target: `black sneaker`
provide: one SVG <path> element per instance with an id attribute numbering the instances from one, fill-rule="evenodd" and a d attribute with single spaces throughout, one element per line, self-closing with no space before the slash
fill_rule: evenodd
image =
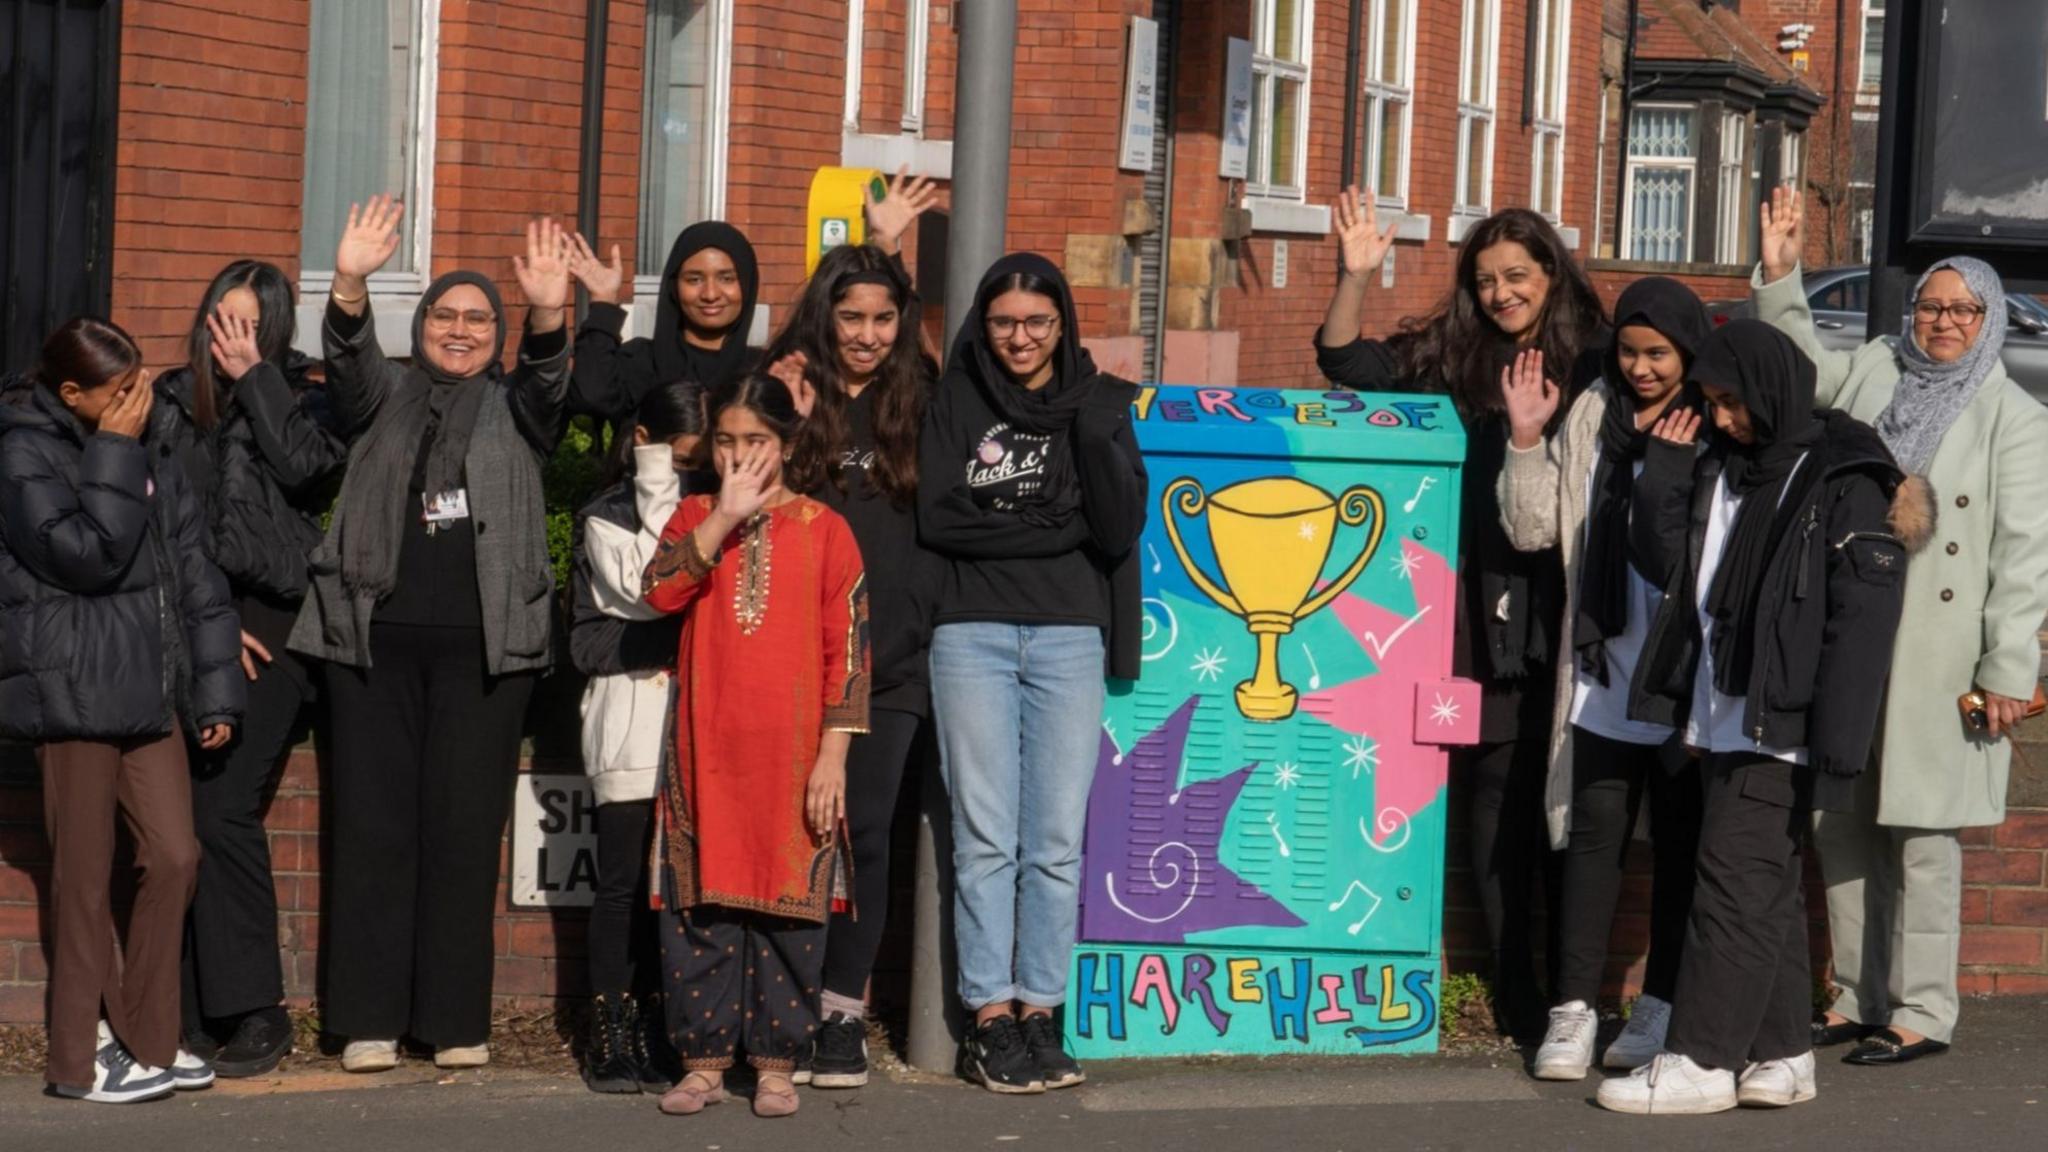
<path id="1" fill-rule="evenodd" d="M 823 1089 L 846 1089 L 862 1087 L 868 1082 L 866 1028 L 864 1019 L 850 1019 L 836 1012 L 820 1027 L 813 1056 L 811 1085 Z"/>
<path id="2" fill-rule="evenodd" d="M 999 1094 L 1037 1094 L 1046 1091 L 1045 1081 L 1028 1048 L 1024 1034 L 1014 1018 L 1004 1014 L 976 1027 L 963 1046 L 961 1056 L 961 1074 L 967 1079 Z"/>
<path id="3" fill-rule="evenodd" d="M 1062 1033 L 1051 1014 L 1037 1013 L 1023 1017 L 1021 1028 L 1030 1057 L 1041 1075 L 1045 1088 L 1051 1090 L 1074 1086 L 1085 1082 L 1086 1074 L 1078 1062 L 1065 1051 Z"/>
<path id="4" fill-rule="evenodd" d="M 629 998 L 614 999 L 601 995 L 593 998 L 590 1009 L 590 1027 L 584 1056 L 583 1077 L 591 1091 L 610 1094 L 631 1094 L 641 1092 L 640 1067 L 637 1059 L 635 1029 L 637 1022 L 632 1013 Z"/>
<path id="5" fill-rule="evenodd" d="M 669 1036 L 664 998 L 657 995 L 638 999 L 628 998 L 636 1020 L 634 1038 L 640 1085 L 643 1092 L 658 1094 L 666 1093 L 684 1078 L 682 1061 Z"/>
<path id="6" fill-rule="evenodd" d="M 219 1048 L 212 1059 L 215 1072 L 221 1077 L 238 1078 L 261 1076 L 273 1071 L 293 1047 L 293 1030 L 288 1014 L 282 1005 L 250 1012 L 242 1017 L 227 1043 Z M 206 1058 L 195 1049 L 192 1054 Z"/>

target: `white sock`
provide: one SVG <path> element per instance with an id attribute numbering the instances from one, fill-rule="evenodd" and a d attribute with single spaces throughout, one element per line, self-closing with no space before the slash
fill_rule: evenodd
<path id="1" fill-rule="evenodd" d="M 864 1003 L 858 999 L 837 994 L 827 990 L 821 994 L 821 1014 L 828 1021 L 835 1013 L 850 1021 L 864 1019 Z"/>

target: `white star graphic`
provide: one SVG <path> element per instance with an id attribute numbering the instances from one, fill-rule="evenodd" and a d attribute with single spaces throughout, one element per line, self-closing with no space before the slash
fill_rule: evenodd
<path id="1" fill-rule="evenodd" d="M 1431 711 L 1431 721 L 1439 726 L 1454 724 L 1461 719 L 1460 705 L 1454 700 L 1445 696 L 1437 695 Z"/>
<path id="2" fill-rule="evenodd" d="M 1316 527 L 1311 523 L 1304 523 L 1299 526 L 1298 533 L 1300 538 L 1306 541 L 1313 541 L 1316 537 Z"/>
<path id="3" fill-rule="evenodd" d="M 1378 765 L 1376 745 L 1370 744 L 1363 735 L 1358 735 L 1347 741 L 1344 746 L 1347 756 L 1345 765 L 1352 770 L 1354 781 L 1358 778 L 1360 771 L 1374 772 Z"/>
<path id="4" fill-rule="evenodd" d="M 1300 783 L 1300 769 L 1297 764 L 1289 762 L 1283 762 L 1275 765 L 1275 783 L 1278 787 L 1292 789 Z"/>
<path id="5" fill-rule="evenodd" d="M 1420 557 L 1403 551 L 1394 558 L 1393 564 L 1400 579 L 1412 582 L 1414 573 L 1419 567 L 1421 562 Z"/>
<path id="6" fill-rule="evenodd" d="M 1199 679 L 1206 682 L 1221 678 L 1227 659 L 1220 648 L 1205 648 L 1200 651 L 1194 664 L 1190 666 L 1190 671 L 1196 674 Z"/>

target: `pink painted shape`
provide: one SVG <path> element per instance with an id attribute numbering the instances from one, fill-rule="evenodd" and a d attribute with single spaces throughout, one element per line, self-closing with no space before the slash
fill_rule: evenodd
<path id="1" fill-rule="evenodd" d="M 1441 683 L 1450 669 L 1455 607 L 1454 577 L 1443 556 L 1404 537 L 1400 544 L 1416 599 L 1414 613 L 1395 612 L 1351 592 L 1339 597 L 1331 608 L 1376 667 L 1373 673 L 1310 695 L 1307 708 L 1341 731 L 1363 735 L 1376 745 L 1373 826 L 1381 843 L 1402 835 L 1401 821 L 1382 822 L 1377 817 L 1388 807 L 1410 817 L 1437 798 L 1446 783 L 1448 757 L 1440 746 L 1418 743 L 1415 711 L 1416 685 Z"/>
<path id="2" fill-rule="evenodd" d="M 1481 705 L 1480 687 L 1476 682 L 1458 678 L 1447 678 L 1433 683 L 1425 682 L 1416 685 L 1414 723 L 1419 742 L 1441 746 L 1468 746 L 1480 742 L 1479 709 Z"/>
<path id="3" fill-rule="evenodd" d="M 1148 997 L 1156 997 L 1164 1019 L 1164 1030 L 1168 1035 L 1175 1029 L 1180 1008 L 1163 956 L 1149 953 L 1141 957 L 1129 1001 L 1142 1010 Z"/>

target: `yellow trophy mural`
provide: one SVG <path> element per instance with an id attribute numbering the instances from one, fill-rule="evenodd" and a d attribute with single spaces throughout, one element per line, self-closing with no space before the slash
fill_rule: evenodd
<path id="1" fill-rule="evenodd" d="M 1378 547 L 1387 519 L 1381 494 L 1367 485 L 1351 486 L 1339 498 L 1295 477 L 1266 477 L 1239 482 L 1214 493 L 1205 493 L 1199 480 L 1185 476 L 1167 485 L 1162 497 L 1164 527 L 1181 564 L 1198 588 L 1224 609 L 1242 618 L 1259 645 L 1254 676 L 1236 687 L 1235 698 L 1241 713 L 1252 720 L 1281 721 L 1295 714 L 1299 693 L 1280 677 L 1278 641 L 1300 621 L 1324 608 L 1359 576 Z M 1315 588 L 1332 549 L 1337 523 L 1357 527 L 1371 520 L 1364 547 L 1351 565 L 1319 591 Z M 1195 564 L 1180 536 L 1176 508 L 1181 516 L 1204 516 L 1221 578 L 1221 587 Z"/>

